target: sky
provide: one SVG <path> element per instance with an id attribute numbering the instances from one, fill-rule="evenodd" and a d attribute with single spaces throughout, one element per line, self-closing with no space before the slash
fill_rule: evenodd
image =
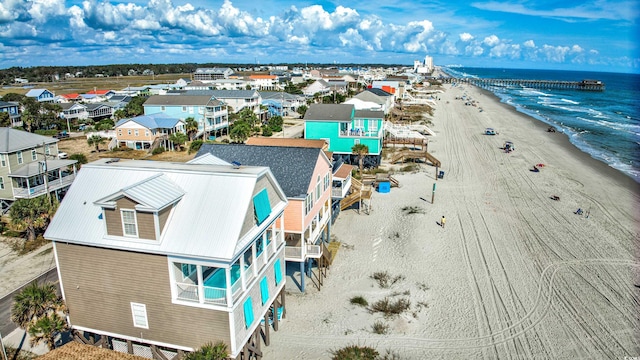
<path id="1" fill-rule="evenodd" d="M 143 0 L 120 1 L 104 0 L 0 0 L 0 69 L 15 66 L 102 65 L 107 64 L 216 63 L 267 64 L 283 63 L 378 64 L 412 64 L 428 55 L 433 58 L 435 64 L 504 68 L 577 70 L 640 73 L 639 26 L 640 0 L 595 0 L 591 1 L 551 0 L 469 0 L 402 1 L 398 0 L 302 1 L 280 0 Z"/>

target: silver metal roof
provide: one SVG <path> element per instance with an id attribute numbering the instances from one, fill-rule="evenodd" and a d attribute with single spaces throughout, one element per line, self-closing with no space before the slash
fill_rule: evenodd
<path id="1" fill-rule="evenodd" d="M 188 162 L 188 163 L 193 164 L 199 164 L 220 165 L 229 165 L 231 164 L 209 153 L 207 153 L 196 157 Z"/>
<path id="2" fill-rule="evenodd" d="M 159 211 L 181 199 L 184 194 L 183 190 L 162 174 L 156 174 L 139 182 L 124 188 L 116 193 L 109 196 L 107 198 L 96 201 L 95 204 L 99 206 L 110 206 L 115 205 L 115 200 L 125 196 L 137 202 L 136 209 L 143 211 Z"/>
<path id="3" fill-rule="evenodd" d="M 40 165 L 40 161 L 36 161 L 27 164 L 14 171 L 9 174 L 9 177 L 21 177 L 26 178 L 40 174 L 43 174 L 44 170 Z M 58 169 L 73 165 L 73 164 L 77 163 L 77 160 L 72 160 L 69 159 L 65 160 L 47 160 L 46 165 L 49 171 Z"/>
<path id="4" fill-rule="evenodd" d="M 0 153 L 11 153 L 22 150 L 35 148 L 43 144 L 50 144 L 58 142 L 58 140 L 51 137 L 42 136 L 24 131 L 11 128 L 1 127 L 0 130 Z"/>
<path id="5" fill-rule="evenodd" d="M 287 200 L 269 169 L 264 167 L 249 167 L 235 168 L 231 166 L 207 165 L 136 160 L 107 163 L 107 158 L 83 166 L 62 202 L 45 234 L 45 238 L 55 241 L 132 251 L 224 261 L 231 261 L 285 209 Z M 102 207 L 94 203 L 124 189 L 134 189 L 143 192 L 135 186 L 156 176 L 165 179 L 184 191 L 184 195 L 174 206 L 159 240 L 154 241 L 134 239 L 107 235 L 102 217 Z M 241 233 L 245 215 L 250 207 L 256 182 L 264 176 L 269 177 L 274 184 L 280 201 L 272 207 L 272 213 L 260 227 L 256 226 L 245 234 Z"/>

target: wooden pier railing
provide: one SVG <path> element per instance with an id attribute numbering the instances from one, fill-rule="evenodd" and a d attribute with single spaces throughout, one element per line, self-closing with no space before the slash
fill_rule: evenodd
<path id="1" fill-rule="evenodd" d="M 509 79 L 474 78 L 466 78 L 444 77 L 442 78 L 436 78 L 432 79 L 444 84 L 461 83 L 471 84 L 482 87 L 495 86 L 520 86 L 541 89 L 563 89 L 572 90 L 595 91 L 605 91 L 605 85 L 602 81 L 596 80 L 568 81 L 546 80 Z"/>

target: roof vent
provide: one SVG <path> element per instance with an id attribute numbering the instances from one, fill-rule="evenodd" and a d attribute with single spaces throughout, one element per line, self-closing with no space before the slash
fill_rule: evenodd
<path id="1" fill-rule="evenodd" d="M 239 169 L 241 165 L 242 164 L 237 161 L 234 161 L 231 163 L 234 169 Z"/>
<path id="2" fill-rule="evenodd" d="M 106 161 L 107 164 L 118 162 L 119 162 L 120 159 L 118 158 L 112 158 Z"/>

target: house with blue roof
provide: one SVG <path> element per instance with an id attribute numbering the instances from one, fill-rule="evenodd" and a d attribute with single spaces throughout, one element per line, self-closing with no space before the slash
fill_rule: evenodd
<path id="1" fill-rule="evenodd" d="M 24 95 L 27 97 L 33 98 L 37 100 L 39 102 L 54 102 L 55 100 L 55 94 L 50 91 L 46 89 L 31 89 Z"/>
<path id="2" fill-rule="evenodd" d="M 202 136 L 209 137 L 227 134 L 229 125 L 227 105 L 210 94 L 198 95 L 180 94 L 182 95 L 155 95 L 148 98 L 143 105 L 145 114 L 152 114 L 163 113 L 168 116 L 184 121 L 188 118 L 193 118 L 198 124 L 198 129 L 196 137 Z"/>
<path id="3" fill-rule="evenodd" d="M 117 122 L 115 127 L 117 143 L 119 147 L 126 147 L 138 150 L 147 150 L 151 151 L 157 147 L 162 146 L 166 149 L 171 149 L 173 145 L 169 140 L 169 136 L 174 133 L 180 132 L 185 133 L 185 121 L 168 115 L 164 113 L 157 113 L 155 114 L 138 116 L 133 118 L 123 119 Z"/>

